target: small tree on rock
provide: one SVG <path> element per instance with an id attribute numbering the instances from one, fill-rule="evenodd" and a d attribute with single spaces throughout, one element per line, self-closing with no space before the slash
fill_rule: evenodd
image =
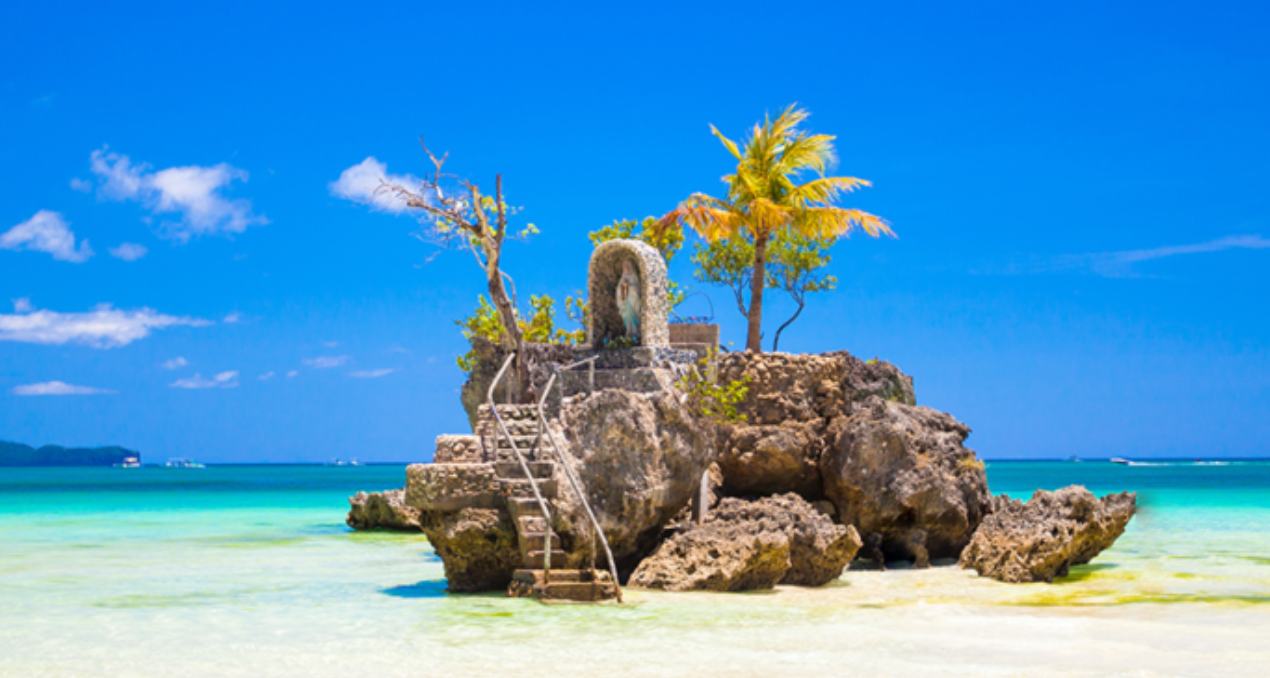
<path id="1" fill-rule="evenodd" d="M 475 183 L 442 171 L 449 153 L 437 158 L 421 141 L 421 146 L 434 166 L 434 171 L 415 188 L 383 181 L 378 190 L 387 192 L 403 200 L 408 207 L 418 211 L 423 228 L 423 237 L 443 247 L 455 247 L 469 251 L 486 277 L 488 292 L 501 324 L 503 345 L 508 351 L 517 351 L 516 380 L 519 401 L 529 398 L 530 384 L 523 348 L 525 339 L 516 311 L 514 285 L 510 277 L 501 270 L 502 247 L 508 235 L 508 216 L 515 211 L 504 202 L 501 174 L 496 174 L 494 195 L 485 195 Z M 537 231 L 531 223 L 517 235 L 525 237 Z"/>
<path id="2" fill-rule="evenodd" d="M 739 163 L 734 174 L 722 178 L 728 186 L 727 197 L 722 199 L 697 192 L 660 219 L 659 227 L 689 226 L 709 242 L 742 238 L 753 242 L 753 267 L 748 308 L 747 349 L 761 353 L 763 294 L 767 282 L 768 245 L 779 233 L 790 232 L 809 238 L 837 238 L 859 228 L 874 237 L 884 234 L 895 235 L 883 219 L 861 210 L 837 206 L 839 196 L 871 183 L 854 177 L 829 177 L 824 174 L 835 159 L 833 136 L 808 133 L 797 128 L 809 114 L 790 105 L 778 118 L 754 126 L 742 148 L 711 126 L 712 131 Z M 808 170 L 816 173 L 817 177 L 800 184 L 795 181 Z"/>

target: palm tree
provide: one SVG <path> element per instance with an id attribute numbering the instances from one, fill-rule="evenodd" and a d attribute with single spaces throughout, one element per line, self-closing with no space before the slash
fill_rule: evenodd
<path id="1" fill-rule="evenodd" d="M 709 242 L 745 237 L 755 244 L 748 317 L 747 350 L 761 352 L 761 326 L 768 241 L 784 229 L 809 238 L 841 237 L 861 228 L 871 236 L 895 235 L 884 220 L 864 211 L 836 206 L 839 196 L 872 183 L 854 177 L 825 177 L 825 170 L 835 161 L 834 136 L 808 133 L 797 128 L 810 114 L 792 104 L 775 121 L 766 116 L 763 125 L 754 125 L 742 149 L 711 125 L 712 132 L 738 161 L 736 173 L 722 177 L 728 188 L 726 200 L 699 193 L 694 194 L 658 221 L 659 228 L 688 225 Z M 795 182 L 807 171 L 814 171 L 817 177 L 800 184 Z"/>

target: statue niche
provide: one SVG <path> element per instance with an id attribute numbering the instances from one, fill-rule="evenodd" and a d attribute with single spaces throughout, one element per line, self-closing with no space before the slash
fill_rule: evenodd
<path id="1" fill-rule="evenodd" d="M 667 300 L 667 277 L 665 261 L 656 249 L 638 240 L 619 239 L 606 242 L 597 247 L 590 260 L 588 281 L 589 315 L 588 337 L 593 348 L 609 348 L 621 346 L 669 347 L 669 330 Z"/>

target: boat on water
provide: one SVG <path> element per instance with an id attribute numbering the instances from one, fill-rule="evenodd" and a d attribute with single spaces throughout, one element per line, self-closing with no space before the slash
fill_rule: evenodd
<path id="1" fill-rule="evenodd" d="M 1130 465 L 1134 463 L 1129 460 L 1121 458 L 1110 458 L 1111 463 L 1126 465 Z"/>
<path id="2" fill-rule="evenodd" d="M 122 462 L 113 464 L 113 468 L 140 468 L 141 464 L 138 457 L 125 457 Z"/>
<path id="3" fill-rule="evenodd" d="M 348 461 L 336 458 L 326 464 L 326 466 L 334 466 L 338 467 L 351 466 L 361 466 L 362 464 L 355 458 Z"/>
<path id="4" fill-rule="evenodd" d="M 165 466 L 169 468 L 205 468 L 205 465 L 188 458 L 171 458 L 166 462 Z"/>
<path id="5" fill-rule="evenodd" d="M 1076 463 L 1080 463 L 1084 460 L 1081 460 L 1078 456 L 1074 455 L 1072 455 L 1066 460 L 1069 462 Z"/>

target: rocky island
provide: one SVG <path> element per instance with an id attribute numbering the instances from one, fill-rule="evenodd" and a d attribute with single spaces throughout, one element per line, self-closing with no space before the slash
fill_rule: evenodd
<path id="1" fill-rule="evenodd" d="M 653 589 L 739 591 L 785 585 L 820 586 L 837 579 L 854 559 L 870 561 L 878 568 L 902 559 L 918 567 L 954 563 L 1005 582 L 1048 581 L 1093 558 L 1120 535 L 1136 509 L 1132 493 L 1098 499 L 1082 487 L 1038 494 L 1026 503 L 990 495 L 983 464 L 964 443 L 971 429 L 950 415 L 918 405 L 911 378 L 886 361 L 864 361 L 844 351 L 812 355 L 746 352 L 718 354 L 715 347 L 667 324 L 665 263 L 656 250 L 637 240 L 614 240 L 597 247 L 590 266 L 590 346 L 527 345 L 520 354 L 523 370 L 508 371 L 518 355 L 496 345 L 477 342 L 478 362 L 462 392 L 473 433 L 439 436 L 433 462 L 409 466 L 405 490 L 354 496 L 347 523 L 355 528 L 421 529 L 442 558 L 451 592 L 500 590 L 547 599 L 596 600 L 620 596 L 619 584 Z M 699 401 L 701 383 L 746 385 L 732 417 L 722 418 Z M 639 284 L 639 318 L 617 304 L 613 290 L 633 277 Z"/>
<path id="2" fill-rule="evenodd" d="M 54 445 L 47 445 L 37 448 L 19 443 L 0 441 L 0 467 L 62 467 L 109 466 L 131 462 L 139 464 L 141 453 L 118 446 L 110 446 L 94 448 L 70 448 Z"/>

